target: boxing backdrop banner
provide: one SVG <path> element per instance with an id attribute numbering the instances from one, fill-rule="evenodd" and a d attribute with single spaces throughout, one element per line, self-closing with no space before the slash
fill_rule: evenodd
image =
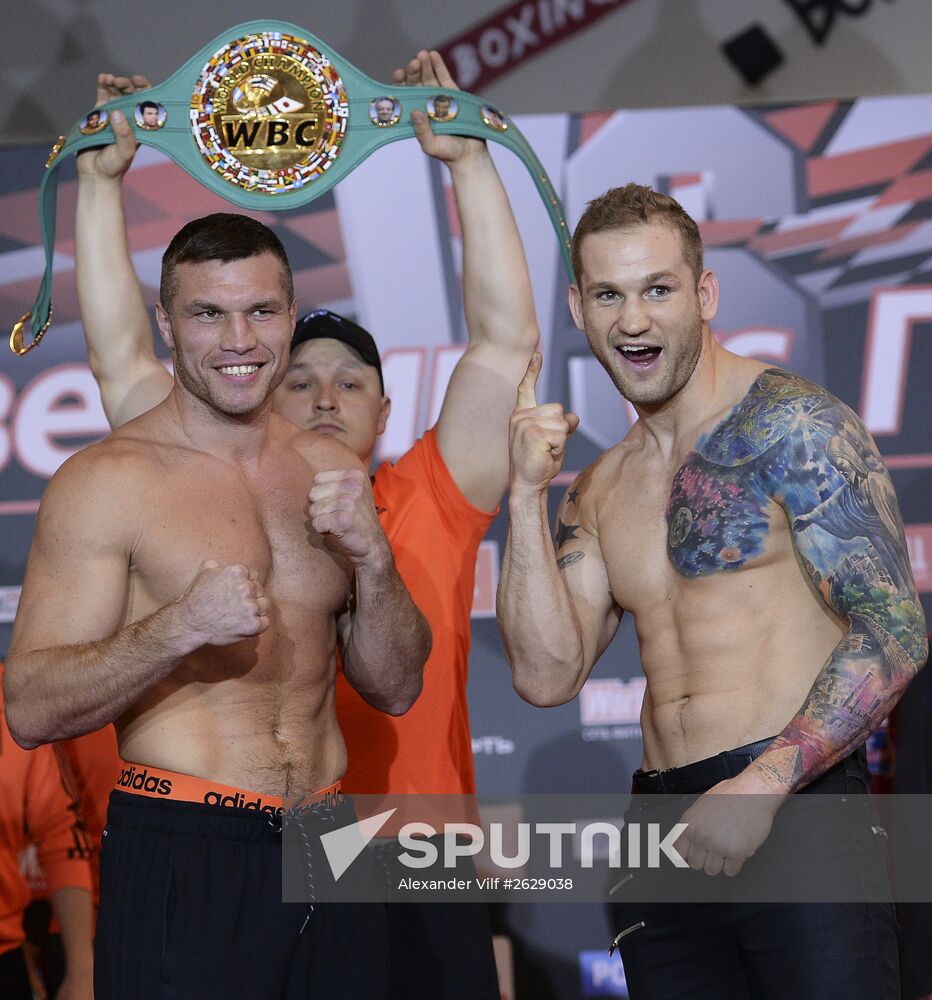
<path id="1" fill-rule="evenodd" d="M 709 264 L 721 280 L 723 301 L 713 331 L 732 350 L 771 361 L 825 385 L 862 415 L 890 468 L 906 525 L 913 568 L 929 614 L 932 587 L 932 452 L 928 434 L 932 340 L 932 95 L 759 108 L 716 107 L 516 118 L 562 198 L 571 227 L 589 198 L 632 178 L 677 196 L 701 224 Z M 406 141 L 381 148 L 329 193 L 294 211 L 254 213 L 279 234 L 294 264 L 299 310 L 321 305 L 349 315 L 371 330 L 382 350 L 386 387 L 394 406 L 379 458 L 399 456 L 437 415 L 447 380 L 466 339 L 458 281 L 462 254 L 458 222 L 446 173 Z M 641 754 L 638 714 L 645 687 L 629 618 L 576 700 L 553 710 L 534 709 L 514 695 L 492 613 L 505 515 L 495 522 L 481 552 L 474 607 L 470 697 L 478 787 L 484 795 L 626 792 Z M 89 371 L 76 309 L 73 269 L 74 165 L 62 166 L 53 290 L 56 325 L 39 350 L 0 359 L 0 611 L 5 652 L 39 499 L 49 477 L 71 453 L 106 433 L 106 421 Z M 573 326 L 565 303 L 567 281 L 552 224 L 523 165 L 506 150 L 493 149 L 525 239 L 536 296 L 545 362 L 538 398 L 561 400 L 582 417 L 580 429 L 570 441 L 564 473 L 552 491 L 554 507 L 572 475 L 627 432 L 633 417 Z M 501 903 L 495 916 L 498 926 L 516 940 L 518 996 L 625 996 L 623 971 L 606 950 L 613 933 L 606 908 L 595 905 Z M 125 182 L 133 259 L 150 305 L 156 300 L 160 255 L 172 234 L 189 218 L 229 206 L 156 151 L 143 147 Z M 0 151 L 0 310 L 13 319 L 29 310 L 44 268 L 36 201 L 47 148 Z"/>

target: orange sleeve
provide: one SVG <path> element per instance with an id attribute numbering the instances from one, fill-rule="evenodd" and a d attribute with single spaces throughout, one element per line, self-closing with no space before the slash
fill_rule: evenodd
<path id="1" fill-rule="evenodd" d="M 75 788 L 63 771 L 59 760 L 60 752 L 54 746 L 43 746 L 32 752 L 25 788 L 25 820 L 27 836 L 36 846 L 40 863 L 47 880 L 49 894 L 62 887 L 92 888 L 89 845 Z"/>
<path id="2" fill-rule="evenodd" d="M 482 510 L 471 503 L 461 492 L 447 466 L 438 443 L 435 428 L 430 428 L 408 454 L 412 461 L 420 461 L 435 504 L 443 516 L 453 543 L 460 543 L 467 550 L 477 544 L 476 535 L 480 540 L 501 508 L 491 512 Z M 468 531 L 467 538 L 463 538 L 464 527 Z"/>

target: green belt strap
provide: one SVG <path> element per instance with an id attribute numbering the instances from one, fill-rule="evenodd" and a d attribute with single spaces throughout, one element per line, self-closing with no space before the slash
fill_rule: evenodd
<path id="1" fill-rule="evenodd" d="M 434 131 L 493 140 L 513 150 L 526 165 L 540 193 L 558 237 L 567 273 L 573 281 L 569 234 L 560 201 L 531 146 L 509 118 L 474 95 L 451 88 L 385 85 L 367 77 L 311 34 L 287 22 L 261 20 L 238 25 L 208 44 L 164 83 L 144 92 L 117 98 L 92 111 L 52 148 L 40 190 L 40 218 L 45 250 L 45 272 L 33 308 L 14 325 L 9 346 L 21 355 L 39 343 L 51 321 L 51 287 L 57 193 L 57 168 L 69 154 L 115 142 L 108 113 L 120 108 L 135 130 L 137 140 L 163 152 L 204 185 L 241 208 L 259 210 L 296 208 L 322 195 L 369 156 L 379 145 L 415 135 L 407 112 L 418 107 L 430 115 Z M 28 320 L 34 334 L 26 344 L 23 333 Z"/>

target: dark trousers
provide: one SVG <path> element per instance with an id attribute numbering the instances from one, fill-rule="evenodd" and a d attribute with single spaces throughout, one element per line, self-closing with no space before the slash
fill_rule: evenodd
<path id="1" fill-rule="evenodd" d="M 499 1000 L 500 995 L 493 952 L 490 920 L 487 904 L 479 902 L 400 902 L 386 904 L 391 952 L 390 1000 Z"/>
<path id="2" fill-rule="evenodd" d="M 391 953 L 389 987 L 389 1000 L 499 1000 L 500 996 L 492 940 L 491 920 L 487 903 L 483 900 L 420 901 L 396 890 L 400 880 L 413 874 L 397 859 L 402 850 L 398 840 L 376 841 L 372 849 L 385 875 L 387 894 L 386 912 Z M 438 866 L 415 873 L 421 878 L 448 879 L 453 876 L 475 883 L 476 872 L 472 857 L 459 857 L 455 872 Z M 443 837 L 435 836 L 430 839 L 442 857 Z"/>
<path id="3" fill-rule="evenodd" d="M 0 954 L 0 995 L 6 1000 L 32 1000 L 32 993 L 22 948 L 16 948 Z"/>
<path id="4" fill-rule="evenodd" d="M 283 1000 L 385 998 L 389 961 L 383 904 L 316 903 L 312 913 L 305 903 L 282 903 L 282 839 L 280 830 L 267 816 L 244 809 L 155 800 L 116 791 L 111 796 L 101 858 L 101 900 L 95 949 L 95 999 L 100 1000 Z M 336 826 L 354 822 L 351 806 L 347 815 L 338 817 Z M 322 854 L 313 861 L 322 878 L 326 864 Z"/>
<path id="5" fill-rule="evenodd" d="M 631 1000 L 880 1000 L 900 1000 L 896 921 L 892 903 L 769 903 L 633 902 L 614 905 L 612 914 L 618 931 L 643 921 L 645 926 L 626 935 L 619 944 Z M 849 866 L 853 859 L 873 876 L 884 868 L 884 834 L 868 797 L 869 777 L 863 752 L 856 752 L 797 794 L 817 793 L 852 796 L 852 822 L 844 828 L 844 842 L 817 845 L 803 830 L 798 833 L 800 856 L 823 849 L 827 859 L 843 856 Z M 643 821 L 650 814 L 650 795 L 635 794 L 626 819 Z M 753 860 L 765 863 L 766 842 Z M 680 781 L 678 791 L 698 793 L 706 789 L 684 787 Z M 686 873 L 691 879 L 710 878 L 702 873 Z M 686 773 L 697 764 L 674 770 Z M 692 800 L 686 797 L 682 812 Z"/>

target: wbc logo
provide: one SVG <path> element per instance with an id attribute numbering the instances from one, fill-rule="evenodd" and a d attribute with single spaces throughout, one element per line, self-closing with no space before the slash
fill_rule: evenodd
<path id="1" fill-rule="evenodd" d="M 218 51 L 202 70 L 193 94 L 190 113 L 193 134 L 202 155 L 218 175 L 244 189 L 272 195 L 299 188 L 319 177 L 337 159 L 346 132 L 349 106 L 343 82 L 331 62 L 304 40 L 283 33 L 265 32 L 235 40 Z"/>

